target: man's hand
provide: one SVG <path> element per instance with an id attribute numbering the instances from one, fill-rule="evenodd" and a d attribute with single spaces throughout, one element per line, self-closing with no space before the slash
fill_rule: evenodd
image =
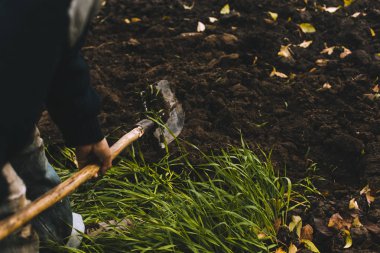
<path id="1" fill-rule="evenodd" d="M 100 141 L 100 142 L 93 144 L 92 144 L 76 147 L 76 151 L 75 151 L 78 164 L 78 166 L 80 169 L 87 165 L 88 163 L 93 162 L 100 162 L 101 165 L 100 170 L 101 174 L 104 175 L 108 169 L 112 166 L 112 162 L 111 153 L 109 146 L 106 139 L 105 138 Z"/>

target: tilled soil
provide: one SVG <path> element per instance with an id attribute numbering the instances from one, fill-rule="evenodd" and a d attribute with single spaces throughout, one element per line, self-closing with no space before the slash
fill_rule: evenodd
<path id="1" fill-rule="evenodd" d="M 130 129 L 142 116 L 142 110 L 140 93 L 149 85 L 163 79 L 169 80 L 186 113 L 186 121 L 181 137 L 206 151 L 231 144 L 239 145 L 241 134 L 248 143 L 260 146 L 267 150 L 273 149 L 273 158 L 280 169 L 286 166 L 288 173 L 294 178 L 302 178 L 310 173 L 310 168 L 318 168 L 315 172 L 327 180 L 316 183 L 325 198 L 314 202 L 312 210 L 305 219 L 315 227 L 316 243 L 322 252 L 341 252 L 343 244 L 324 227 L 333 213 L 347 213 L 349 200 L 357 195 L 361 188 L 369 182 L 376 200 L 367 212 L 361 212 L 362 229 L 352 229 L 353 247 L 343 252 L 380 252 L 380 193 L 375 191 L 380 190 L 380 113 L 379 108 L 380 38 L 380 0 L 357 0 L 333 13 L 323 10 L 322 6 L 331 7 L 342 6 L 344 1 L 332 0 L 325 1 L 307 0 L 278 1 L 274 0 L 230 0 L 231 13 L 223 15 L 219 11 L 228 2 L 219 0 L 196 1 L 192 9 L 183 6 L 191 6 L 191 1 L 179 0 L 108 0 L 95 21 L 83 51 L 89 63 L 94 86 L 102 97 L 104 106 L 100 118 L 106 132 L 112 134 L 121 126 Z M 41 124 L 48 142 L 56 142 L 59 138 L 49 122 L 44 119 Z M 311 23 L 317 30 L 313 33 L 303 33 L 300 27 L 301 23 Z M 281 46 L 289 46 L 291 57 L 286 58 L 278 55 Z M 198 22 L 205 24 L 205 31 L 197 33 Z M 299 46 L 304 40 L 313 42 L 306 48 Z M 286 78 L 271 74 L 274 70 L 286 74 Z M 334 46 L 330 55 L 321 51 Z M 278 13 L 276 21 L 268 12 Z M 219 19 L 212 23 L 208 17 Z M 346 47 L 351 54 L 344 55 Z"/>

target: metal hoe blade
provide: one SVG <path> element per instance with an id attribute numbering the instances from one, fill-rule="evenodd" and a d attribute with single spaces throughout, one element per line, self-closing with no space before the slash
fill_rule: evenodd
<path id="1" fill-rule="evenodd" d="M 174 140 L 181 132 L 183 128 L 185 120 L 185 113 L 181 105 L 176 98 L 175 95 L 170 88 L 169 82 L 166 80 L 161 80 L 156 84 L 156 88 L 161 94 L 169 112 L 169 116 L 167 121 L 165 123 L 165 127 L 161 128 L 157 128 L 154 132 L 154 136 L 159 140 L 159 144 L 161 148 L 165 148 L 165 146 Z"/>

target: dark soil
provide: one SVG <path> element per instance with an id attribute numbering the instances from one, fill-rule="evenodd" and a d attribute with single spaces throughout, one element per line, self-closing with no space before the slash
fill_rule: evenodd
<path id="1" fill-rule="evenodd" d="M 377 99 L 380 68 L 380 0 L 357 0 L 351 5 L 332 13 L 320 10 L 315 5 L 329 7 L 343 5 L 343 1 L 337 0 L 315 1 L 294 0 L 288 1 L 266 0 L 230 0 L 231 14 L 221 15 L 220 10 L 227 1 L 196 1 L 193 9 L 187 11 L 182 4 L 192 5 L 190 1 L 181 0 L 108 0 L 95 21 L 83 51 L 89 63 L 94 86 L 102 97 L 104 106 L 100 119 L 107 134 L 115 135 L 121 126 L 127 130 L 143 117 L 140 93 L 149 85 L 163 79 L 169 80 L 186 113 L 186 122 L 181 137 L 205 151 L 240 143 L 240 130 L 245 140 L 251 144 L 257 144 L 267 150 L 273 149 L 273 157 L 279 169 L 286 167 L 292 178 L 300 178 L 309 175 L 311 166 L 317 165 L 317 175 L 323 176 L 327 181 L 317 183 L 319 189 L 327 198 L 313 202 L 313 208 L 307 218 L 316 229 L 316 243 L 322 252 L 341 252 L 342 245 L 321 224 L 326 225 L 330 216 L 338 211 L 342 214 L 347 211 L 349 200 L 357 195 L 361 188 L 370 182 L 375 201 L 367 212 L 362 212 L 361 221 L 370 224 L 351 232 L 354 240 L 353 247 L 343 252 L 380 252 L 379 230 L 380 218 L 380 105 Z M 48 121 L 43 120 L 41 125 L 45 132 L 45 139 L 50 143 L 57 143 L 57 133 Z M 278 56 L 279 47 L 289 45 L 292 52 L 292 60 Z M 310 23 L 316 28 L 316 33 L 304 34 L 297 24 Z M 206 25 L 206 31 L 196 34 L 198 20 Z M 284 78 L 270 75 L 274 68 L 290 77 Z M 326 47 L 338 46 L 331 55 L 320 53 Z M 308 48 L 295 46 L 306 40 L 314 41 Z M 340 57 L 343 46 L 353 52 L 344 58 Z M 278 19 L 274 22 L 269 15 L 268 11 L 278 13 Z M 325 66 L 315 63 L 321 59 L 329 59 Z M 125 23 L 127 19 L 140 18 L 138 22 Z M 209 17 L 219 18 L 217 22 L 211 24 Z M 332 88 L 322 88 L 327 82 Z M 360 11 L 358 18 L 351 16 Z"/>

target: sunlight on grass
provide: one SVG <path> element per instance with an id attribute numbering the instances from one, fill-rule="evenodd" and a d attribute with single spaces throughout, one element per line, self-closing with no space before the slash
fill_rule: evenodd
<path id="1" fill-rule="evenodd" d="M 84 242 L 79 250 L 57 247 L 62 252 L 255 252 L 272 252 L 276 246 L 276 224 L 285 224 L 289 210 L 297 206 L 308 206 L 308 200 L 301 193 L 309 187 L 303 184 L 292 184 L 289 178 L 277 176 L 268 156 L 262 161 L 243 143 L 241 148 L 232 147 L 227 150 L 222 150 L 219 155 L 203 155 L 204 164 L 192 165 L 184 156 L 174 159 L 167 156 L 157 163 L 147 164 L 141 159 L 123 159 L 101 179 L 95 182 L 89 183 L 71 196 L 74 211 L 83 215 L 86 224 L 114 221 L 119 222 L 127 220 L 130 225 L 116 226 L 109 225 L 106 231 L 91 237 L 85 235 Z M 67 176 L 67 171 L 58 169 L 61 176 Z"/>

